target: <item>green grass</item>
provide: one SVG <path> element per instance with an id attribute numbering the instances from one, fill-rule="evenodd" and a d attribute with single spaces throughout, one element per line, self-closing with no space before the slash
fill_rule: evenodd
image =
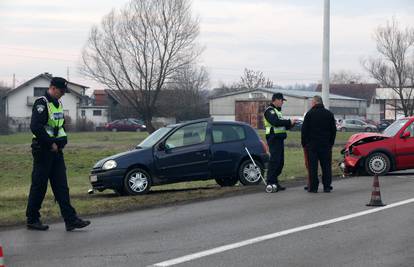
<path id="1" fill-rule="evenodd" d="M 242 186 L 223 188 L 218 187 L 214 180 L 182 183 L 154 187 L 149 195 L 132 197 L 116 197 L 111 191 L 107 191 L 93 195 L 86 195 L 87 191 L 90 187 L 88 177 L 91 168 L 96 161 L 104 157 L 133 148 L 137 144 L 146 137 L 147 133 L 103 132 L 94 132 L 92 133 L 69 133 L 69 143 L 65 150 L 65 155 L 71 199 L 79 214 L 83 215 L 100 214 L 108 212 L 131 210 L 154 205 L 163 205 L 181 201 L 220 196 L 230 192 L 250 190 Z M 32 165 L 32 159 L 30 147 L 31 139 L 31 134 L 25 133 L 0 136 L 0 219 L 0 225 L 10 225 L 23 223 L 25 219 L 25 211 L 30 184 Z M 300 146 L 300 132 L 290 132 L 286 143 L 291 145 L 285 149 L 285 166 L 280 179 L 285 181 L 305 176 L 305 167 L 303 161 L 303 152 Z M 56 220 L 60 216 L 58 206 L 53 200 L 50 186 L 40 213 L 48 220 Z M 350 135 L 349 133 L 338 133 L 337 144 L 333 153 L 333 174 L 340 174 L 337 164 L 342 157 L 339 152 L 343 145 Z M 264 133 L 260 130 L 260 134 L 263 138 Z"/>

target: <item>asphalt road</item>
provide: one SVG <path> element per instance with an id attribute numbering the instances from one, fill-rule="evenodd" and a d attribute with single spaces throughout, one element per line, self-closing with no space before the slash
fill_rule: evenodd
<path id="1" fill-rule="evenodd" d="M 334 192 L 313 194 L 304 191 L 303 186 L 289 187 L 286 191 L 273 194 L 254 193 L 213 200 L 140 211 L 96 218 L 92 218 L 92 225 L 84 230 L 70 233 L 65 231 L 63 223 L 52 224 L 49 232 L 33 232 L 22 228 L 0 230 L 0 242 L 3 246 L 7 266 L 175 266 L 173 260 L 178 258 L 179 266 L 365 266 L 414 266 L 414 173 L 404 173 L 380 178 L 382 201 L 387 204 L 386 209 L 365 207 L 371 196 L 372 177 L 359 177 L 334 181 Z"/>

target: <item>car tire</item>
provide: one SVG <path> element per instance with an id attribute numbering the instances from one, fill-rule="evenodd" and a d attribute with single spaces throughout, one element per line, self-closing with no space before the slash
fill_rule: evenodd
<path id="1" fill-rule="evenodd" d="M 390 161 L 389 157 L 385 154 L 380 152 L 375 152 L 377 153 L 373 153 L 366 158 L 365 163 L 365 171 L 370 175 L 384 175 L 388 173 L 390 169 Z"/>
<path id="2" fill-rule="evenodd" d="M 142 195 L 147 193 L 150 189 L 152 185 L 152 181 L 151 177 L 148 172 L 140 168 L 134 168 L 125 175 L 124 180 L 124 188 L 127 194 L 132 195 Z"/>
<path id="3" fill-rule="evenodd" d="M 258 168 L 262 176 L 264 173 L 264 169 L 261 164 L 257 161 L 255 159 L 256 166 L 258 167 L 255 167 L 251 160 L 245 160 L 240 166 L 238 171 L 239 181 L 244 185 L 256 185 L 260 183 L 261 179 L 258 170 Z"/>
<path id="4" fill-rule="evenodd" d="M 117 130 L 118 129 L 114 128 L 113 127 L 112 132 L 117 132 Z"/>
<path id="5" fill-rule="evenodd" d="M 341 132 L 346 132 L 347 130 L 344 126 L 342 129 L 341 127 Z"/>
<path id="6" fill-rule="evenodd" d="M 368 128 L 365 129 L 366 132 L 372 132 L 372 129 L 368 127 Z"/>
<path id="7" fill-rule="evenodd" d="M 237 176 L 236 178 L 230 177 L 227 177 L 223 178 L 215 178 L 215 180 L 217 183 L 219 185 L 223 187 L 227 187 L 234 186 L 238 181 Z"/>

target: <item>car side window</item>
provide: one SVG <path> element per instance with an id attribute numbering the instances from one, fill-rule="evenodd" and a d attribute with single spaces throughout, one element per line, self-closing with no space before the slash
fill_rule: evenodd
<path id="1" fill-rule="evenodd" d="M 213 125 L 212 132 L 213 130 L 213 141 L 214 143 L 218 143 L 234 141 L 241 140 L 245 139 L 245 132 L 243 127 L 242 126 L 234 125 Z"/>
<path id="2" fill-rule="evenodd" d="M 410 132 L 410 138 L 414 137 L 414 122 L 413 122 L 406 128 L 405 132 Z"/>
<path id="3" fill-rule="evenodd" d="M 192 145 L 199 144 L 205 142 L 207 126 L 208 122 L 200 122 L 202 123 L 197 123 L 185 126 L 179 129 L 166 139 L 165 146 L 168 148 L 173 148 Z"/>

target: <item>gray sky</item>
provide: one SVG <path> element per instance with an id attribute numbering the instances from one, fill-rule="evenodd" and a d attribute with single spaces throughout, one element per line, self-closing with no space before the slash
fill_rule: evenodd
<path id="1" fill-rule="evenodd" d="M 206 48 L 199 62 L 210 71 L 211 86 L 238 81 L 245 67 L 256 70 L 260 70 L 276 84 L 284 85 L 288 84 L 316 82 L 321 79 L 323 0 L 197 0 L 193 0 L 193 11 L 201 20 L 199 44 Z M 49 72 L 56 76 L 66 77 L 69 68 L 70 80 L 96 89 L 102 86 L 81 76 L 77 71 L 81 49 L 85 43 L 92 25 L 99 24 L 101 18 L 113 8 L 122 8 L 128 0 L 0 0 L 0 80 L 11 86 L 14 72 L 18 84 L 43 72 Z M 376 54 L 373 33 L 376 27 L 395 17 L 403 27 L 407 26 L 414 27 L 414 0 L 331 0 L 331 71 L 348 70 L 363 73 L 360 63 L 361 58 Z"/>

